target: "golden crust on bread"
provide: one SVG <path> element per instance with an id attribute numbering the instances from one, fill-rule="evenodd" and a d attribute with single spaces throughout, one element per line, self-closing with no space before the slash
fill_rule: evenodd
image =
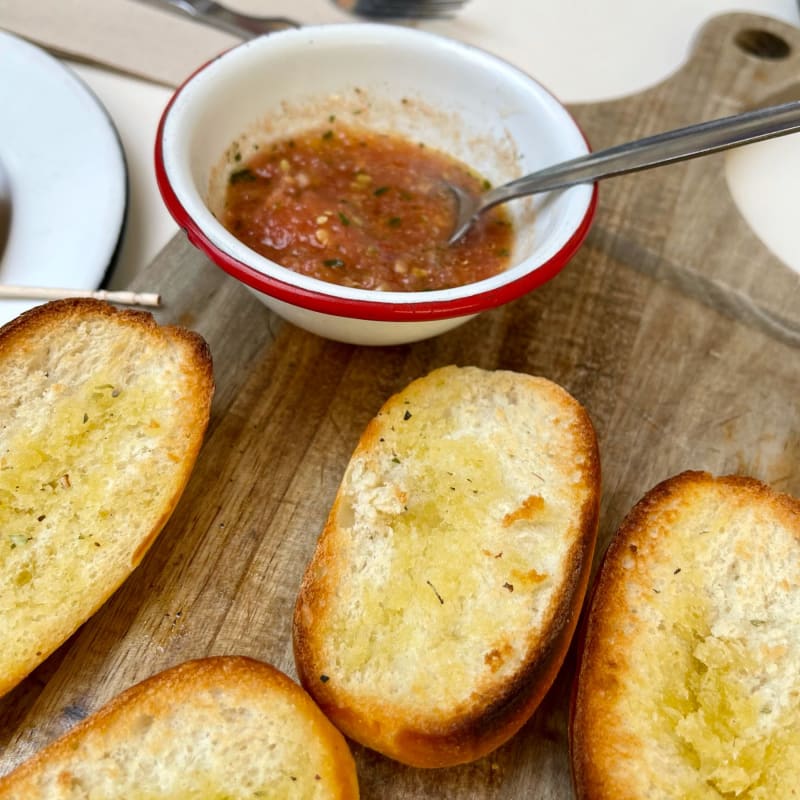
<path id="1" fill-rule="evenodd" d="M 300 590 L 294 617 L 295 660 L 301 681 L 337 726 L 352 738 L 395 759 L 416 766 L 433 767 L 469 762 L 500 746 L 527 721 L 553 681 L 567 649 L 585 591 L 595 541 L 600 474 L 595 434 L 586 412 L 566 391 L 545 379 L 508 372 L 446 366 L 414 382 L 388 401 L 367 427 L 351 459 Z"/>
<path id="2" fill-rule="evenodd" d="M 571 752 L 576 790 L 579 798 L 738 798 L 752 800 L 792 797 L 800 783 L 800 651 L 800 502 L 753 479 L 737 476 L 715 478 L 702 472 L 687 472 L 659 484 L 632 509 L 612 542 L 599 573 L 587 622 L 572 711 Z"/>
<path id="3" fill-rule="evenodd" d="M 208 423 L 213 386 L 211 357 L 202 337 L 179 327 L 159 327 L 149 314 L 116 308 L 95 300 L 64 300 L 33 308 L 0 330 L 0 695 L 8 691 L 73 633 L 111 594 L 137 565 L 173 511 L 193 468 Z"/>
<path id="4" fill-rule="evenodd" d="M 287 800 L 357 800 L 359 794 L 354 762 L 345 740 L 296 682 L 268 664 L 241 657 L 214 657 L 184 663 L 152 677 L 122 693 L 0 781 L 0 800 L 81 800 L 88 797 L 159 800 L 280 798 Z"/>

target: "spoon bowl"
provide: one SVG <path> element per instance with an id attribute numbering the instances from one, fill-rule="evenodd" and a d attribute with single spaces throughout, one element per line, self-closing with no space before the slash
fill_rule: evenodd
<path id="1" fill-rule="evenodd" d="M 792 101 L 668 131 L 559 163 L 497 187 L 476 198 L 455 185 L 447 184 L 456 200 L 456 222 L 448 243 L 452 244 L 461 238 L 480 214 L 494 206 L 512 199 L 568 187 L 689 159 L 754 142 L 789 134 L 800 130 L 800 101 Z"/>

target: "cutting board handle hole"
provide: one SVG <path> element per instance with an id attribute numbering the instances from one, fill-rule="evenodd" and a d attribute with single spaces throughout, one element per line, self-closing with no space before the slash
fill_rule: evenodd
<path id="1" fill-rule="evenodd" d="M 746 29 L 737 33 L 734 39 L 736 45 L 743 51 L 748 54 L 762 59 L 779 60 L 787 58 L 791 52 L 791 47 L 783 38 L 767 31 L 759 29 Z"/>

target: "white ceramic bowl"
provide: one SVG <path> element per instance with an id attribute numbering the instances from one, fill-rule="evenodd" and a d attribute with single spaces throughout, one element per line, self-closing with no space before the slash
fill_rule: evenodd
<path id="1" fill-rule="evenodd" d="M 233 152 L 322 125 L 332 113 L 337 119 L 378 131 L 393 132 L 442 150 L 466 163 L 496 185 L 588 151 L 586 140 L 566 109 L 536 81 L 509 64 L 481 50 L 436 35 L 401 26 L 357 23 L 300 28 L 249 41 L 227 52 L 198 70 L 176 91 L 161 119 L 156 142 L 156 177 L 166 205 L 191 242 L 225 270 L 248 286 L 276 313 L 295 324 L 322 336 L 352 343 L 376 345 L 404 343 L 437 335 L 462 323 L 482 311 L 513 300 L 553 277 L 571 258 L 589 230 L 596 202 L 596 186 L 588 185 L 510 202 L 507 206 L 516 229 L 511 267 L 498 275 L 464 286 L 428 292 L 384 292 L 346 287 L 297 274 L 254 252 L 229 233 L 215 216 L 227 176 L 236 168 Z"/>

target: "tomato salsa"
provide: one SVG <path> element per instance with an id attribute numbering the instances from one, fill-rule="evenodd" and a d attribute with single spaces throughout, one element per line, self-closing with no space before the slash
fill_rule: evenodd
<path id="1" fill-rule="evenodd" d="M 384 291 L 427 291 L 467 284 L 496 274 L 509 266 L 512 232 L 508 214 L 497 207 L 483 214 L 469 232 L 451 247 L 446 242 L 455 224 L 455 201 L 445 182 L 453 183 L 475 194 L 487 188 L 486 182 L 460 162 L 440 152 L 400 137 L 332 125 L 263 146 L 233 171 L 228 179 L 222 222 L 230 232 L 255 251 L 296 272 L 341 285 Z"/>

